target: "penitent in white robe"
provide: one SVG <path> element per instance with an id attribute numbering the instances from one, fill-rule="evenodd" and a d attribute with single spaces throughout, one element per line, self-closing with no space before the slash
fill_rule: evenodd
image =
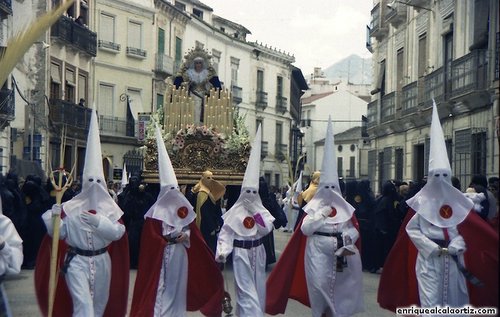
<path id="1" fill-rule="evenodd" d="M 469 303 L 468 291 L 465 278 L 459 270 L 455 261 L 448 255 L 443 255 L 439 256 L 437 244 L 430 239 L 445 240 L 442 228 L 433 225 L 417 214 L 415 214 L 406 226 L 406 230 L 410 238 L 417 249 L 418 253 L 415 268 L 418 284 L 420 303 L 421 307 L 431 307 L 440 306 L 461 307 Z M 448 249 L 463 250 L 458 257 L 461 264 L 464 265 L 463 253 L 466 247 L 465 242 L 456 227 L 447 228 L 450 241 Z"/>
<path id="2" fill-rule="evenodd" d="M 265 236 L 273 230 L 273 218 L 268 211 L 261 213 L 263 218 L 264 226 L 256 223 L 257 230 L 255 235 L 251 236 L 241 236 L 236 233 L 227 222 L 222 227 L 218 237 L 216 259 L 222 254 L 226 255 L 232 252 L 233 268 L 236 292 L 236 316 L 244 317 L 249 316 L 255 317 L 264 316 L 266 300 L 266 274 L 265 270 L 266 262 L 266 252 L 263 244 L 253 248 L 249 249 L 233 247 L 233 240 L 256 240 Z"/>
<path id="3" fill-rule="evenodd" d="M 186 316 L 187 297 L 188 263 L 188 257 L 186 248 L 190 248 L 190 242 L 189 238 L 190 234 L 188 227 L 185 227 L 182 232 L 188 235 L 188 239 L 182 243 L 170 244 L 165 246 L 163 256 L 156 298 L 154 308 L 154 316 L 159 317 L 180 316 L 178 317 Z M 162 222 L 162 232 L 163 236 L 171 235 L 175 228 Z M 178 232 L 174 235 L 178 236 Z"/>
<path id="4" fill-rule="evenodd" d="M 4 248 L 0 252 L 0 276 L 7 275 L 17 274 L 20 272 L 23 259 L 22 240 L 16 230 L 10 219 L 2 214 L 0 209 L 0 236 L 4 239 L 5 243 Z M 7 316 L 12 316 L 3 286 L 0 281 L 0 301 L 3 301 L 5 306 L 5 312 Z"/>
<path id="5" fill-rule="evenodd" d="M 328 317 L 350 316 L 364 310 L 362 273 L 361 260 L 359 251 L 354 244 L 360 235 L 350 220 L 339 223 L 333 223 L 332 218 L 328 217 L 324 218 L 318 211 L 312 216 L 307 214 L 300 229 L 307 236 L 304 265 L 309 298 L 313 317 L 321 317 L 325 312 Z M 336 271 L 337 256 L 334 255 L 338 248 L 337 238 L 328 236 L 314 235 L 314 232 L 320 232 L 329 233 L 342 232 L 344 247 L 355 254 L 346 257 L 347 265 L 341 273 Z M 353 244 L 346 246 L 346 236 L 351 238 Z"/>
<path id="6" fill-rule="evenodd" d="M 71 261 L 67 273 L 65 274 L 66 282 L 72 298 L 73 306 L 73 317 L 98 317 L 103 315 L 106 307 L 109 296 L 109 290 L 111 279 L 111 261 L 108 251 L 99 255 L 93 256 L 84 256 L 76 255 Z M 68 245 L 74 247 L 84 250 L 98 250 L 106 247 L 113 241 L 119 240 L 125 232 L 125 227 L 117 221 L 113 222 L 108 218 L 104 216 L 100 216 L 100 221 L 98 227 L 94 228 L 81 221 L 79 213 L 67 213 L 66 217 L 61 219 L 60 230 L 60 239 L 65 240 Z M 52 236 L 53 230 L 52 211 L 50 210 L 41 215 L 44 221 L 49 235 Z"/>

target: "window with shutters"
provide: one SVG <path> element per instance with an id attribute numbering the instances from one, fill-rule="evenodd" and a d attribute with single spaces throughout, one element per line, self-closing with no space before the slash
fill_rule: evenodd
<path id="1" fill-rule="evenodd" d="M 368 153 L 368 177 L 370 180 L 370 181 L 374 182 L 376 178 L 376 173 L 377 159 L 377 155 L 376 150 L 369 150 Z"/>
<path id="2" fill-rule="evenodd" d="M 183 55 L 182 54 L 182 39 L 178 37 L 176 37 L 175 40 L 175 67 L 174 71 L 176 72 L 179 68 L 182 62 Z"/>
<path id="3" fill-rule="evenodd" d="M 87 95 L 88 78 L 86 74 L 83 74 L 80 70 L 78 77 L 78 101 L 83 98 L 83 99 L 87 101 L 88 100 Z"/>
<path id="4" fill-rule="evenodd" d="M 472 139 L 471 134 L 472 133 L 471 129 L 464 129 L 462 130 L 455 131 L 454 141 L 455 145 L 455 152 L 453 158 L 453 175 L 460 179 L 461 184 L 468 185 L 470 181 L 471 177 L 471 143 Z"/>
<path id="5" fill-rule="evenodd" d="M 131 57 L 142 58 L 146 58 L 146 51 L 142 49 L 142 25 L 141 23 L 129 20 L 128 25 L 128 30 L 127 51 L 127 55 Z"/>
<path id="6" fill-rule="evenodd" d="M 157 53 L 163 55 L 165 51 L 165 30 L 161 28 L 158 28 L 158 42 Z"/>
<path id="7" fill-rule="evenodd" d="M 343 159 L 342 157 L 338 157 L 337 160 L 337 172 L 339 177 L 344 177 L 343 170 Z"/>
<path id="8" fill-rule="evenodd" d="M 98 105 L 99 115 L 104 116 L 115 117 L 114 94 L 114 86 L 110 84 L 100 83 L 99 86 Z"/>
<path id="9" fill-rule="evenodd" d="M 99 30 L 98 34 L 99 38 L 98 44 L 99 48 L 108 51 L 117 53 L 116 52 L 120 51 L 120 45 L 116 43 L 115 32 L 115 16 L 107 13 L 101 12 L 99 20 Z"/>
<path id="10" fill-rule="evenodd" d="M 402 148 L 399 148 L 395 149 L 395 179 L 398 180 L 403 180 L 403 165 L 404 153 Z"/>
<path id="11" fill-rule="evenodd" d="M 240 61 L 239 59 L 232 57 L 231 58 L 231 83 L 233 86 L 237 86 L 238 84 L 238 73 Z"/>
<path id="12" fill-rule="evenodd" d="M 60 99 L 61 97 L 61 83 L 62 85 L 61 76 L 61 67 L 59 64 L 51 63 L 51 75 L 50 94 L 50 98 L 53 99 Z"/>
<path id="13" fill-rule="evenodd" d="M 69 102 L 75 103 L 76 91 L 76 76 L 75 71 L 74 69 L 66 68 L 65 75 L 65 100 Z"/>
<path id="14" fill-rule="evenodd" d="M 398 95 L 402 90 L 402 88 L 404 84 L 404 49 L 402 48 L 397 51 L 396 64 L 397 62 L 396 81 L 396 89 L 397 93 L 396 97 L 398 97 Z M 397 107 L 399 108 L 401 103 L 397 103 Z"/>
<path id="15" fill-rule="evenodd" d="M 471 135 L 472 139 L 471 157 L 472 169 L 471 171 L 473 175 L 476 174 L 486 175 L 486 140 L 487 138 L 486 131 L 482 131 L 480 132 L 474 133 Z"/>

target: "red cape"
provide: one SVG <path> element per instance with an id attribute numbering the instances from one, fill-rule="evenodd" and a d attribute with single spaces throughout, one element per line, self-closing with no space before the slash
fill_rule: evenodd
<path id="1" fill-rule="evenodd" d="M 310 307 L 304 265 L 304 261 L 305 249 L 307 238 L 300 229 L 304 216 L 300 221 L 290 240 L 287 245 L 266 281 L 266 313 L 271 315 L 284 314 L 286 310 L 287 303 L 289 298 L 294 299 L 305 305 Z M 354 214 L 351 219 L 352 223 L 359 232 L 359 224 Z M 361 236 L 356 243 L 357 248 L 361 251 Z"/>
<path id="2" fill-rule="evenodd" d="M 204 241 L 200 231 L 193 222 L 190 226 L 190 248 L 187 248 L 188 260 L 187 311 L 200 311 L 206 316 L 220 316 L 222 312 L 222 302 L 224 295 L 224 286 L 222 274 L 214 259 L 214 255 Z M 153 316 L 154 306 L 160 273 L 160 269 L 163 258 L 163 252 L 166 242 L 162 236 L 162 223 L 158 219 L 146 218 L 142 232 L 139 265 L 135 284 L 130 316 Z"/>
<path id="3" fill-rule="evenodd" d="M 475 212 L 471 211 L 467 217 L 458 227 L 458 231 L 464 238 L 467 248 L 464 254 L 465 266 L 472 274 L 486 285 L 482 287 L 474 286 L 467 281 L 470 301 L 471 305 L 477 307 L 498 307 L 498 257 L 499 239 L 498 235 L 491 226 L 479 217 Z M 395 312 L 397 307 L 407 307 L 413 305 L 419 306 L 419 300 L 418 287 L 415 270 L 415 264 L 417 256 L 417 251 L 406 231 L 406 225 L 416 212 L 410 209 L 399 231 L 398 237 L 385 262 L 380 280 L 378 292 L 378 301 L 381 307 Z"/>
<path id="4" fill-rule="evenodd" d="M 129 278 L 129 262 L 128 239 L 126 232 L 120 240 L 111 243 L 108 248 L 108 252 L 111 258 L 112 268 L 112 272 L 110 288 L 110 294 L 104 316 L 107 317 L 122 317 L 126 315 L 128 298 Z M 52 244 L 52 238 L 47 235 L 43 239 L 38 254 L 34 273 L 35 285 L 35 289 L 38 303 L 43 316 L 48 316 L 48 283 L 50 272 L 50 252 Z M 54 306 L 53 316 L 71 316 L 73 311 L 72 300 L 63 274 L 59 274 L 56 291 Z M 58 251 L 58 271 L 62 267 L 68 245 L 60 239 Z"/>

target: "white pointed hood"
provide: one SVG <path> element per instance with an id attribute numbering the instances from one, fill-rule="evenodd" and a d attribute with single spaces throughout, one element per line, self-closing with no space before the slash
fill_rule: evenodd
<path id="1" fill-rule="evenodd" d="M 253 217 L 251 211 L 260 213 L 264 221 L 274 222 L 274 218 L 263 205 L 259 193 L 259 180 L 261 153 L 261 142 L 262 138 L 261 133 L 261 128 L 260 124 L 253 142 L 241 189 L 240 196 L 232 207 L 223 215 L 224 223 L 231 227 L 232 230 L 237 234 L 241 236 L 253 236 L 257 234 L 257 224 L 255 224 L 249 228 L 244 225 L 245 219 Z"/>
<path id="2" fill-rule="evenodd" d="M 298 200 L 298 198 L 303 189 L 302 186 L 302 179 L 303 171 L 301 171 L 297 180 L 292 186 L 292 203 L 296 205 L 299 205 Z"/>
<path id="3" fill-rule="evenodd" d="M 188 225 L 197 217 L 192 206 L 183 194 L 179 191 L 178 184 L 173 167 L 165 146 L 160 129 L 156 123 L 156 135 L 158 158 L 158 166 L 160 182 L 160 192 L 156 201 L 147 212 L 144 217 L 148 217 L 160 220 L 180 231 L 184 227 Z"/>
<path id="4" fill-rule="evenodd" d="M 443 228 L 452 227 L 461 223 L 467 216 L 473 205 L 472 201 L 465 197 L 459 190 L 452 186 L 451 180 L 452 172 L 448 158 L 444 136 L 439 118 L 436 104 L 433 99 L 433 107 L 430 136 L 429 171 L 426 185 L 413 197 L 406 201 L 408 206 L 421 216 L 436 226 Z"/>
<path id="5" fill-rule="evenodd" d="M 126 166 L 126 165 L 124 162 L 123 169 L 121 183 L 121 187 L 122 189 L 126 187 L 126 186 L 129 182 L 128 180 L 128 176 Z"/>
<path id="6" fill-rule="evenodd" d="M 323 209 L 328 208 L 332 210 L 332 215 L 329 220 L 333 223 L 341 223 L 350 220 L 355 209 L 342 197 L 340 189 L 338 177 L 335 151 L 334 144 L 334 137 L 331 117 L 329 117 L 328 125 L 325 140 L 324 153 L 320 181 L 318 188 L 313 198 L 304 207 L 304 211 L 308 214 L 312 215 L 317 212 L 321 212 Z"/>
<path id="7" fill-rule="evenodd" d="M 94 210 L 99 214 L 108 218 L 112 221 L 117 221 L 124 214 L 109 194 L 104 176 L 102 161 L 102 156 L 98 122 L 96 112 L 93 108 L 92 112 L 86 146 L 85 163 L 82 178 L 82 188 L 81 192 L 69 201 L 63 204 L 63 209 L 67 216 L 78 215 L 83 211 Z"/>

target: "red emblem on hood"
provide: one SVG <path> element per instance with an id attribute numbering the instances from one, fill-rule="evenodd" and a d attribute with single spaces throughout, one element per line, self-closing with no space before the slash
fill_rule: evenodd
<path id="1" fill-rule="evenodd" d="M 188 208 L 184 206 L 182 207 L 180 207 L 177 211 L 177 215 L 182 219 L 184 219 L 188 214 Z"/>
<path id="2" fill-rule="evenodd" d="M 245 219 L 244 217 L 243 223 L 244 227 L 248 229 L 250 229 L 254 227 L 255 225 L 255 221 L 253 217 L 246 217 Z"/>
<path id="3" fill-rule="evenodd" d="M 439 212 L 440 216 L 445 219 L 449 219 L 453 214 L 453 211 L 451 206 L 447 205 L 443 205 L 440 209 Z"/>
<path id="4" fill-rule="evenodd" d="M 330 212 L 329 217 L 335 217 L 337 214 L 337 210 L 333 207 L 332 206 L 331 213 Z"/>

